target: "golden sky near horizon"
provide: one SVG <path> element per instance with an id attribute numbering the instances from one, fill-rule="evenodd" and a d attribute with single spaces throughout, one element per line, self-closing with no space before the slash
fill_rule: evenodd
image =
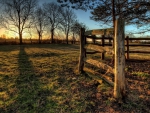
<path id="1" fill-rule="evenodd" d="M 18 37 L 18 34 L 12 31 L 6 30 L 5 28 L 1 28 L 0 31 L 0 36 L 1 38 L 4 34 L 6 37 L 7 38 L 9 38 L 14 37 L 12 38 Z"/>

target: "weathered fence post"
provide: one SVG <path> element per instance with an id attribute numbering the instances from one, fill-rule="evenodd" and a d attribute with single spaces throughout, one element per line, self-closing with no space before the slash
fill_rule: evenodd
<path id="1" fill-rule="evenodd" d="M 85 47 L 84 49 L 85 41 L 85 35 L 84 37 L 85 29 L 83 28 L 81 28 L 80 33 L 80 54 L 79 59 L 78 72 L 81 73 L 83 72 L 84 63 L 85 53 Z"/>
<path id="2" fill-rule="evenodd" d="M 102 47 L 104 47 L 105 43 L 105 39 L 104 41 L 105 35 L 103 35 L 102 38 L 101 43 L 102 41 Z M 105 54 L 103 53 L 101 53 L 101 59 L 104 60 Z"/>
<path id="3" fill-rule="evenodd" d="M 125 96 L 125 46 L 124 41 L 125 43 L 124 39 L 125 41 L 124 32 L 124 22 L 123 20 L 119 18 L 119 19 L 115 21 L 115 37 L 114 39 L 115 43 L 114 47 L 115 45 L 115 74 L 114 72 L 115 76 L 114 92 L 114 97 L 118 100 L 122 100 Z"/>
<path id="4" fill-rule="evenodd" d="M 94 37 L 93 39 L 92 40 L 94 45 L 96 42 Z M 94 36 L 95 38 L 95 35 L 93 35 Z"/>
<path id="5" fill-rule="evenodd" d="M 126 39 L 126 46 L 127 48 L 126 59 L 129 59 L 129 36 L 127 36 Z"/>
<path id="6" fill-rule="evenodd" d="M 111 44 L 111 37 L 109 37 L 109 47 Z"/>

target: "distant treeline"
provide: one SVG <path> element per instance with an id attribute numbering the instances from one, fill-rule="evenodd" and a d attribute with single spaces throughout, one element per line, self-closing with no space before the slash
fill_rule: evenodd
<path id="1" fill-rule="evenodd" d="M 20 43 L 19 39 L 15 39 L 11 38 L 13 39 L 8 39 L 0 38 L 0 45 L 16 45 L 20 44 Z M 23 39 L 23 44 L 39 44 L 39 40 L 37 39 Z M 55 39 L 54 38 L 53 43 L 58 44 L 66 44 L 67 43 L 65 39 Z M 51 40 L 49 39 L 43 39 L 42 41 L 41 39 L 41 44 L 50 44 L 51 42 Z M 72 39 L 68 40 L 68 44 L 79 44 L 79 41 L 77 40 L 70 40 Z"/>
<path id="2" fill-rule="evenodd" d="M 0 38 L 0 45 L 16 45 L 20 44 L 20 42 L 18 38 L 12 38 L 8 39 L 4 38 Z M 39 44 L 39 39 L 23 39 L 23 44 Z M 67 43 L 66 39 L 54 38 L 53 43 L 58 44 L 67 44 Z M 131 40 L 128 42 L 133 43 L 137 43 L 146 44 L 150 44 L 150 41 L 148 40 Z M 68 44 L 80 44 L 80 41 L 75 39 L 73 40 L 74 39 L 69 39 L 68 42 Z M 51 40 L 49 39 L 42 39 L 41 42 L 41 44 L 50 44 L 51 42 Z M 105 43 L 107 43 L 110 41 L 108 40 L 107 39 Z M 90 42 L 93 40 L 88 40 Z M 101 42 L 101 41 L 102 40 L 98 41 Z"/>

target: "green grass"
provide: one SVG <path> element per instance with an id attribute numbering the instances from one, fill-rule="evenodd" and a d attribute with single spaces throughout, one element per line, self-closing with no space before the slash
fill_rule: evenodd
<path id="1" fill-rule="evenodd" d="M 89 107 L 92 102 L 86 99 L 92 94 L 94 89 L 90 88 L 94 82 L 90 78 L 74 73 L 74 70 L 77 68 L 79 52 L 79 47 L 74 45 L 67 45 L 69 46 L 63 45 L 26 45 L 18 46 L 20 45 L 10 46 L 1 46 L 0 49 L 0 108 L 0 112 L 3 113 L 57 113 L 61 112 L 64 113 L 70 112 L 74 113 L 90 111 Z M 89 82 L 92 82 L 89 86 Z"/>
<path id="2" fill-rule="evenodd" d="M 140 77 L 147 77 L 145 78 L 150 77 L 150 75 L 148 73 L 142 72 L 132 72 L 133 75 Z"/>
<path id="3" fill-rule="evenodd" d="M 0 46 L 0 113 L 92 113 L 100 111 L 104 112 L 105 111 L 109 112 L 109 109 L 113 111 L 123 110 L 128 111 L 128 107 L 131 111 L 134 109 L 139 109 L 138 107 L 133 105 L 130 103 L 125 104 L 121 109 L 120 107 L 116 108 L 116 104 L 113 103 L 114 101 L 111 94 L 113 94 L 113 88 L 107 84 L 103 83 L 99 84 L 94 80 L 85 74 L 77 74 L 76 72 L 78 64 L 79 56 L 79 45 L 67 45 L 59 44 L 61 45 L 53 44 L 44 44 L 42 45 L 6 45 Z M 149 109 L 145 104 L 143 104 L 146 109 Z M 136 103 L 137 99 L 131 103 Z M 100 58 L 95 56 L 94 56 L 94 58 Z"/>

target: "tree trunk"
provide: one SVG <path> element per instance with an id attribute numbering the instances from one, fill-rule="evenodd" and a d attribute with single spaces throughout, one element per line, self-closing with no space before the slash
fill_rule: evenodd
<path id="1" fill-rule="evenodd" d="M 51 43 L 54 43 L 54 29 L 51 29 Z"/>
<path id="2" fill-rule="evenodd" d="M 116 26 L 115 31 L 115 40 L 114 38 L 115 42 L 115 77 L 114 92 L 114 97 L 118 100 L 120 101 L 121 100 L 125 98 L 125 46 L 124 42 L 125 38 L 124 33 L 124 22 L 123 20 L 119 18 L 120 19 L 116 20 L 115 25 L 116 23 L 115 28 Z"/>
<path id="3" fill-rule="evenodd" d="M 68 45 L 68 37 L 69 31 L 67 31 L 66 36 L 66 42 Z"/>
<path id="4" fill-rule="evenodd" d="M 19 32 L 19 33 L 20 45 L 24 44 L 22 42 L 22 32 Z"/>
<path id="5" fill-rule="evenodd" d="M 40 32 L 38 33 L 39 37 L 39 44 L 41 44 L 41 33 Z"/>
<path id="6" fill-rule="evenodd" d="M 30 41 L 32 45 L 32 39 L 30 37 Z"/>
<path id="7" fill-rule="evenodd" d="M 73 37 L 72 41 L 73 39 L 73 44 L 75 44 L 75 37 L 73 32 Z"/>
<path id="8" fill-rule="evenodd" d="M 112 11 L 113 23 L 113 27 L 114 31 L 113 38 L 114 39 L 115 36 L 115 23 L 116 17 L 115 13 L 116 15 L 115 6 L 115 0 L 112 0 Z M 113 53 L 112 59 L 111 63 L 112 62 L 113 65 L 114 63 L 114 55 Z M 113 49 L 114 47 L 114 40 L 113 41 L 112 43 Z"/>

